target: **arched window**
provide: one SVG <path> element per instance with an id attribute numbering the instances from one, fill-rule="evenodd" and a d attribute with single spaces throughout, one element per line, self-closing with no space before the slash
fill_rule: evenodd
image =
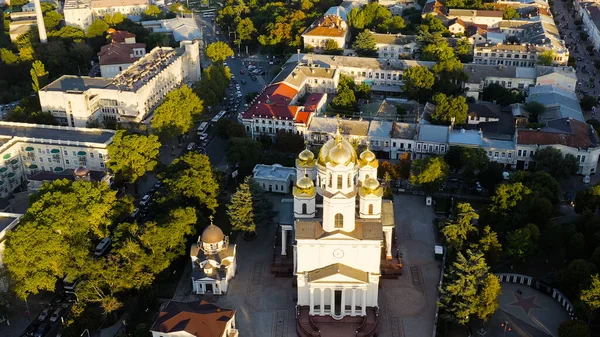
<path id="1" fill-rule="evenodd" d="M 302 205 L 302 214 L 307 214 L 307 205 L 308 204 L 304 203 Z"/>
<path id="2" fill-rule="evenodd" d="M 329 173 L 328 185 L 331 189 L 332 185 L 332 175 L 333 174 Z"/>
<path id="3" fill-rule="evenodd" d="M 338 189 L 342 189 L 342 185 L 343 179 L 341 174 L 339 175 L 337 175 L 337 187 Z"/>
<path id="4" fill-rule="evenodd" d="M 317 175 L 317 186 L 320 186 L 320 175 Z"/>
<path id="5" fill-rule="evenodd" d="M 373 214 L 373 204 L 369 204 L 368 209 L 368 214 Z"/>
<path id="6" fill-rule="evenodd" d="M 369 177 L 368 173 L 365 177 L 365 180 L 369 178 Z"/>
<path id="7" fill-rule="evenodd" d="M 343 215 L 340 213 L 339 213 L 335 215 L 334 229 L 335 228 L 343 228 Z"/>
<path id="8" fill-rule="evenodd" d="M 352 186 L 351 181 L 351 174 L 349 173 L 347 177 L 347 183 L 348 187 L 351 187 Z"/>

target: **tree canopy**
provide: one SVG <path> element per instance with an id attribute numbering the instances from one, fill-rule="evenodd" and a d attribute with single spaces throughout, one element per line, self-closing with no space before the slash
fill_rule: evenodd
<path id="1" fill-rule="evenodd" d="M 372 32 L 367 29 L 358 34 L 352 46 L 356 51 L 359 56 L 373 56 L 377 54 L 375 37 L 373 36 Z"/>
<path id="2" fill-rule="evenodd" d="M 554 64 L 555 52 L 552 50 L 545 50 L 538 54 L 537 64 L 545 66 L 551 66 Z"/>
<path id="3" fill-rule="evenodd" d="M 92 24 L 87 28 L 86 35 L 87 38 L 102 37 L 106 34 L 107 30 L 110 28 L 109 24 L 105 21 L 101 19 L 97 19 L 92 22 Z"/>
<path id="4" fill-rule="evenodd" d="M 208 45 L 206 48 L 206 55 L 213 63 L 222 62 L 226 60 L 229 57 L 233 56 L 234 54 L 233 50 L 226 43 L 221 41 L 217 41 Z"/>
<path id="5" fill-rule="evenodd" d="M 457 206 L 457 212 L 458 214 L 455 220 L 449 221 L 446 224 L 441 230 L 442 235 L 444 235 L 445 240 L 449 247 L 457 251 L 462 250 L 463 246 L 467 240 L 470 233 L 477 232 L 477 228 L 472 223 L 480 217 L 471 206 L 469 203 L 459 203 Z"/>
<path id="6" fill-rule="evenodd" d="M 153 135 L 148 136 L 133 134 L 128 134 L 123 130 L 118 130 L 115 135 L 112 142 L 108 147 L 108 151 L 110 158 L 108 166 L 114 173 L 129 182 L 134 182 L 148 171 L 152 171 L 158 163 L 158 156 L 161 145 L 157 136 Z"/>
<path id="7" fill-rule="evenodd" d="M 449 97 L 442 93 L 438 93 L 433 96 L 432 101 L 436 106 L 435 110 L 431 116 L 433 122 L 440 124 L 450 124 L 454 118 L 454 124 L 458 125 L 466 123 L 468 107 L 466 100 L 463 96 L 453 97 L 455 98 Z"/>
<path id="8" fill-rule="evenodd" d="M 256 225 L 254 217 L 254 208 L 252 194 L 250 189 L 251 177 L 249 176 L 245 178 L 244 182 L 239 185 L 236 192 L 234 193 L 228 206 L 227 212 L 232 226 L 232 229 L 237 231 L 252 232 L 256 231 Z"/>
<path id="9" fill-rule="evenodd" d="M 434 84 L 435 80 L 434 74 L 425 66 L 418 66 L 414 67 L 410 67 L 404 71 L 403 77 L 404 83 L 403 91 L 407 93 L 411 97 L 419 100 L 423 100 L 430 96 L 431 90 Z"/>
<path id="10" fill-rule="evenodd" d="M 158 7 L 154 5 L 150 5 L 143 11 L 142 16 L 143 20 L 155 20 L 162 19 L 164 18 L 164 14 L 162 10 Z"/>
<path id="11" fill-rule="evenodd" d="M 551 176 L 559 178 L 565 178 L 577 173 L 579 166 L 576 158 L 572 154 L 563 155 L 561 150 L 551 147 L 546 147 L 535 152 L 534 158 L 536 162 L 536 170 L 548 172 Z"/>
<path id="12" fill-rule="evenodd" d="M 420 185 L 429 192 L 434 192 L 445 179 L 448 173 L 448 166 L 442 157 L 431 157 L 424 159 L 418 159 L 413 162 L 412 171 L 410 177 L 411 184 Z"/>
<path id="13" fill-rule="evenodd" d="M 169 191 L 171 191 L 170 196 L 179 195 L 192 199 L 214 212 L 218 205 L 219 184 L 215 173 L 210 163 L 209 159 L 206 155 L 192 152 L 189 152 L 183 156 L 174 160 L 172 164 L 168 167 L 163 180 Z"/>
<path id="14" fill-rule="evenodd" d="M 188 86 L 184 85 L 183 86 L 168 93 L 162 104 L 156 108 L 151 124 L 153 129 L 157 130 L 158 133 L 172 137 L 181 135 L 188 132 L 193 126 L 194 117 L 203 112 L 203 102 Z"/>

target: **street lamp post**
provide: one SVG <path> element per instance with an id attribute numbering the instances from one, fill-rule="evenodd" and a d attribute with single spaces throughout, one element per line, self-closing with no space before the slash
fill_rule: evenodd
<path id="1" fill-rule="evenodd" d="M 87 336 L 90 337 L 90 334 L 88 329 L 87 328 L 81 333 L 80 337 L 82 337 L 84 334 L 85 333 L 87 332 Z"/>

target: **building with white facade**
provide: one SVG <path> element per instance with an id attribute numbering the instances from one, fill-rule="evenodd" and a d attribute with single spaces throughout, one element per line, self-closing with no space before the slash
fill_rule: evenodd
<path id="1" fill-rule="evenodd" d="M 460 19 L 465 25 L 472 24 L 476 24 L 485 25 L 489 27 L 498 27 L 500 22 L 503 20 L 503 11 L 485 10 L 457 9 L 449 9 L 447 15 L 448 20 L 456 19 Z"/>
<path id="2" fill-rule="evenodd" d="M 382 261 L 382 255 L 392 260 L 392 239 L 394 226 L 392 201 L 382 201 L 383 190 L 376 178 L 378 162 L 373 153 L 368 150 L 358 155 L 352 146 L 338 131 L 335 137 L 323 145 L 317 158 L 313 155 L 304 155 L 298 159 L 305 166 L 313 166 L 316 177 L 305 176 L 297 180 L 294 190 L 294 212 L 296 216 L 294 232 L 294 272 L 297 279 L 298 296 L 297 301 L 297 334 L 302 337 L 318 335 L 320 322 L 316 318 L 329 317 L 344 325 L 351 326 L 358 335 L 367 337 L 376 336 L 378 332 L 378 292 Z M 322 207 L 317 206 L 316 193 L 322 197 Z"/>
<path id="3" fill-rule="evenodd" d="M 575 7 L 582 19 L 585 30 L 588 35 L 588 39 L 593 43 L 595 50 L 600 50 L 600 4 L 597 2 L 592 2 L 584 1 L 575 6 Z"/>
<path id="4" fill-rule="evenodd" d="M 174 41 L 179 42 L 189 40 L 202 40 L 202 34 L 195 18 L 179 17 L 159 20 L 145 21 L 141 22 L 142 26 L 154 33 L 167 33 L 173 36 Z"/>
<path id="5" fill-rule="evenodd" d="M 107 147 L 112 141 L 115 132 L 111 130 L 66 127 L 8 122 L 0 122 L 0 156 L 2 160 L 0 164 L 0 198 L 7 197 L 25 181 L 41 174 L 48 176 L 48 180 L 63 178 L 73 179 L 73 172 L 81 167 L 87 168 L 94 176 L 95 180 L 100 180 L 106 174 L 106 164 L 109 160 Z"/>
<path id="6" fill-rule="evenodd" d="M 236 273 L 236 244 L 229 244 L 229 237 L 224 235 L 221 229 L 213 224 L 211 219 L 211 224 L 204 229 L 196 244 L 191 245 L 190 253 L 192 268 L 191 276 L 192 280 L 192 292 L 196 294 L 208 294 L 222 295 L 227 293 L 229 283 Z"/>
<path id="7" fill-rule="evenodd" d="M 419 124 L 418 129 L 417 138 L 415 143 L 415 151 L 414 158 L 423 158 L 432 155 L 443 155 L 448 151 L 449 135 L 450 126 L 424 124 Z"/>
<path id="8" fill-rule="evenodd" d="M 279 164 L 268 165 L 258 164 L 253 168 L 253 180 L 261 186 L 266 191 L 287 194 L 291 192 L 291 189 L 296 179 L 296 168 L 286 167 Z"/>
<path id="9" fill-rule="evenodd" d="M 147 9 L 151 4 L 151 0 L 66 0 L 63 9 L 65 21 L 67 25 L 79 27 L 86 30 L 95 18 L 101 18 L 108 14 L 120 13 L 126 15 L 131 21 L 140 21 L 143 11 Z"/>
<path id="10" fill-rule="evenodd" d="M 385 34 L 373 33 L 376 43 L 376 47 L 379 58 L 386 59 L 403 59 L 412 58 L 416 52 L 420 48 L 417 42 L 416 36 L 412 35 L 392 34 Z"/>
<path id="11" fill-rule="evenodd" d="M 113 78 L 131 66 L 134 62 L 138 60 L 146 54 L 145 43 L 136 43 L 136 36 L 131 33 L 123 31 L 116 31 L 113 29 L 109 29 L 109 33 L 111 37 L 111 43 L 103 46 L 98 54 L 101 76 L 105 78 Z"/>
<path id="12" fill-rule="evenodd" d="M 348 22 L 348 13 L 345 7 L 339 6 L 335 6 L 328 9 L 326 13 L 307 28 L 302 34 L 304 44 L 304 48 L 311 47 L 316 51 L 322 51 L 325 47 L 328 40 L 332 40 L 336 42 L 339 49 L 345 48 L 350 38 Z"/>
<path id="13" fill-rule="evenodd" d="M 199 302 L 191 302 L 185 303 L 181 302 L 169 301 L 161 310 L 150 329 L 151 337 L 203 337 L 207 336 L 216 337 L 238 337 L 239 333 L 236 326 L 235 319 L 236 310 L 222 308 L 203 300 Z"/>
<path id="14" fill-rule="evenodd" d="M 554 120 L 568 118 L 582 122 L 586 122 L 581 109 L 575 92 L 557 86 L 549 85 L 541 85 L 531 88 L 530 88 L 527 102 L 537 102 L 543 104 L 545 108 L 544 112 L 538 116 L 539 122 L 546 122 Z"/>
<path id="15" fill-rule="evenodd" d="M 89 120 L 103 120 L 110 119 L 126 122 L 130 121 L 140 122 L 149 116 L 155 107 L 159 105 L 167 93 L 185 83 L 194 83 L 200 79 L 201 72 L 198 41 L 183 41 L 177 49 L 166 47 L 157 47 L 134 63 L 124 71 L 112 79 L 65 75 L 44 87 L 38 92 L 42 111 L 49 112 L 62 124 L 71 126 L 84 127 Z"/>

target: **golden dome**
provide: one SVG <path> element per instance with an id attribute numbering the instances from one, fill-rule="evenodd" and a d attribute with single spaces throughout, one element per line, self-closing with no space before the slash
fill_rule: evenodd
<path id="1" fill-rule="evenodd" d="M 369 178 L 364 181 L 363 186 L 364 188 L 372 191 L 375 190 L 380 187 L 380 184 L 377 179 L 373 178 Z"/>
<path id="2" fill-rule="evenodd" d="M 374 153 L 368 149 L 367 149 L 360 154 L 360 159 L 368 163 L 371 162 L 376 159 L 376 157 Z"/>
<path id="3" fill-rule="evenodd" d="M 327 162 L 331 162 L 335 166 L 339 164 L 346 165 L 356 160 L 357 157 L 356 152 L 351 144 L 340 136 L 338 135 L 337 137 L 326 142 L 322 147 L 319 153 L 318 162 L 321 165 L 326 165 Z M 336 158 L 334 161 L 334 157 Z"/>
<path id="4" fill-rule="evenodd" d="M 313 182 L 309 177 L 305 176 L 297 180 L 296 185 L 297 188 L 302 189 L 309 189 L 313 187 L 314 187 Z"/>
<path id="5" fill-rule="evenodd" d="M 305 149 L 298 155 L 298 159 L 303 162 L 308 162 L 314 160 L 315 156 L 314 155 L 310 150 L 306 149 Z"/>
<path id="6" fill-rule="evenodd" d="M 327 159 L 334 165 L 346 165 L 352 161 L 353 157 L 351 152 L 347 149 L 339 142 L 335 147 L 330 150 Z"/>
<path id="7" fill-rule="evenodd" d="M 225 237 L 221 229 L 213 224 L 212 223 L 204 229 L 201 236 L 202 243 L 213 244 L 223 241 L 224 237 Z"/>

